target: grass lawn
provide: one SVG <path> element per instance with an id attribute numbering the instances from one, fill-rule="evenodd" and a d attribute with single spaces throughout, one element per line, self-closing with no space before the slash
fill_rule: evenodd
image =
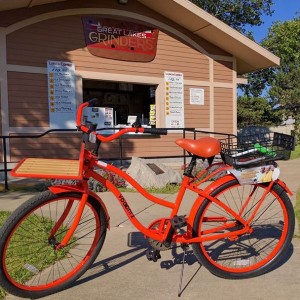
<path id="1" fill-rule="evenodd" d="M 298 224 L 298 232 L 300 232 L 300 189 L 299 189 L 296 196 L 296 202 L 294 210 L 295 210 L 295 216 L 297 220 Z M 296 237 L 300 237 L 300 236 L 298 236 Z"/>
<path id="2" fill-rule="evenodd" d="M 291 155 L 291 159 L 293 159 L 300 158 L 300 144 L 298 144 L 297 146 L 296 144 L 295 151 L 292 151 Z"/>
<path id="3" fill-rule="evenodd" d="M 45 269 L 55 261 L 63 260 L 72 246 L 68 246 L 61 251 L 53 252 L 53 246 L 45 247 L 45 243 L 48 239 L 49 228 L 53 228 L 55 223 L 49 218 L 35 214 L 28 217 L 16 231 L 7 249 L 7 254 L 6 258 L 8 263 L 8 270 L 15 280 L 21 283 L 26 282 L 33 276 L 32 271 L 19 267 L 28 264 L 34 266 L 39 270 Z M 66 230 L 66 226 L 61 226 L 61 228 L 57 231 L 56 236 L 58 240 L 62 240 L 62 238 L 65 234 Z M 34 232 L 32 243 L 24 243 L 23 238 L 28 232 L 32 233 Z M 0 227 L 11 213 L 8 212 L 0 212 Z M 0 299 L 4 298 L 5 294 L 4 290 L 0 286 Z M 69 245 L 75 245 L 72 241 L 72 237 Z M 24 256 L 23 252 L 29 255 Z"/>
<path id="4" fill-rule="evenodd" d="M 1 212 L 0 210 L 0 226 L 2 226 L 2 225 L 7 218 L 10 214 L 11 213 L 5 212 Z M 0 299 L 3 299 L 5 297 L 5 293 L 3 289 L 0 286 Z"/>

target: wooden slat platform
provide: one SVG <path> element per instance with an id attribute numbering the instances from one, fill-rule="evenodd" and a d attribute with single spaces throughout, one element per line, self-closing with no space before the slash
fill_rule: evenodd
<path id="1" fill-rule="evenodd" d="M 77 179 L 82 179 L 80 160 L 51 159 L 39 158 L 26 158 L 19 163 L 11 172 L 12 175 L 18 177 L 23 177 L 46 178 L 54 178 Z"/>

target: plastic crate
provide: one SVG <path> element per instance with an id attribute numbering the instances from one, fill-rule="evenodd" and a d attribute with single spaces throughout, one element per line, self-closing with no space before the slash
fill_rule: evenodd
<path id="1" fill-rule="evenodd" d="M 235 167 L 244 167 L 244 168 L 262 165 L 278 160 L 288 160 L 295 147 L 295 140 L 293 136 L 288 135 L 276 132 L 266 132 L 262 134 L 250 135 L 239 137 L 235 136 L 231 136 L 226 139 L 221 139 L 221 156 L 224 162 Z"/>

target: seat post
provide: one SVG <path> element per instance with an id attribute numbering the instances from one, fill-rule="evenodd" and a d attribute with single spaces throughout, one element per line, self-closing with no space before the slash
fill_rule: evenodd
<path id="1" fill-rule="evenodd" d="M 183 174 L 185 176 L 189 176 L 187 177 L 193 178 L 194 176 L 193 177 L 192 172 L 194 168 L 196 165 L 197 156 L 195 155 L 193 155 L 191 160 L 188 166 L 185 170 Z"/>

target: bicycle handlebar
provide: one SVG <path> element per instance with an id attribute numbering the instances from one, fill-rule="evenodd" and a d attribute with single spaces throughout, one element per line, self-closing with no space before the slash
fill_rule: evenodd
<path id="1" fill-rule="evenodd" d="M 144 133 L 154 134 L 161 135 L 167 135 L 168 131 L 167 133 L 167 129 L 163 128 L 144 128 Z"/>
<path id="2" fill-rule="evenodd" d="M 104 136 L 100 134 L 96 133 L 96 131 L 92 130 L 85 125 L 81 123 L 83 110 L 86 107 L 92 106 L 96 105 L 98 100 L 95 98 L 83 103 L 78 107 L 76 119 L 76 123 L 78 130 L 80 130 L 85 133 L 90 134 L 94 134 L 98 140 L 102 141 L 103 142 L 109 142 L 120 137 L 121 136 L 127 133 L 145 133 L 161 135 L 166 135 L 167 133 L 167 129 L 163 128 L 149 128 L 137 127 L 125 128 L 121 129 L 117 132 L 107 137 Z"/>

